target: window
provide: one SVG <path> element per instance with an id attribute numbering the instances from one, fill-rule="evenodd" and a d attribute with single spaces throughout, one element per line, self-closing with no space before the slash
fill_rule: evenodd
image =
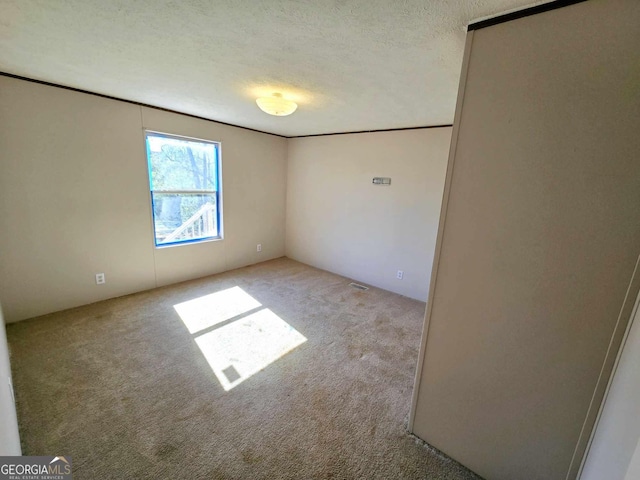
<path id="1" fill-rule="evenodd" d="M 219 171 L 220 147 L 219 143 L 152 132 L 145 132 L 153 216 L 155 241 L 156 246 L 179 244 L 221 238 L 220 176 Z"/>

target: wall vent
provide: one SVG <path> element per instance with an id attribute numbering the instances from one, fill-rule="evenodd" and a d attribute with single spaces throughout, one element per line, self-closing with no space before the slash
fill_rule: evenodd
<path id="1" fill-rule="evenodd" d="M 361 290 L 368 290 L 368 287 L 365 286 L 360 284 L 354 283 L 353 282 L 348 285 L 356 289 Z"/>
<path id="2" fill-rule="evenodd" d="M 391 185 L 391 178 L 389 177 L 374 177 L 372 183 L 375 185 L 382 185 L 387 186 Z"/>

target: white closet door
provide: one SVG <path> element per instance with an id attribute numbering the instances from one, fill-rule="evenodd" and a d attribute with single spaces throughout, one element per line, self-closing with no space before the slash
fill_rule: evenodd
<path id="1" fill-rule="evenodd" d="M 11 384 L 11 375 L 8 350 L 5 327 L 0 309 L 0 456 L 16 456 L 21 455 L 21 451 L 16 413 Z"/>
<path id="2" fill-rule="evenodd" d="M 625 345 L 622 351 L 617 369 L 613 378 L 584 467 L 580 480 L 634 480 L 640 478 L 640 309 L 636 303 L 636 309 Z"/>

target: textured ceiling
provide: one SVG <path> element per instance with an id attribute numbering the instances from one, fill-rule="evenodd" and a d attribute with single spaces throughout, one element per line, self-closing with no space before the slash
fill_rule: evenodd
<path id="1" fill-rule="evenodd" d="M 246 0 L 0 0 L 0 71 L 158 106 L 215 120 L 288 136 L 449 124 L 453 119 L 466 25 L 472 20 L 531 4 L 533 0 L 287 0 L 271 1 Z M 254 98 L 277 91 L 299 103 L 298 111 L 289 117 L 271 117 L 258 110 Z"/>

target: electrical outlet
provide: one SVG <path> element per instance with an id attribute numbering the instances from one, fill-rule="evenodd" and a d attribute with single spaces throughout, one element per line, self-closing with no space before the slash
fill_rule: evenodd
<path id="1" fill-rule="evenodd" d="M 403 278 L 404 272 L 402 270 L 398 270 L 397 273 L 397 279 L 398 279 L 402 280 Z"/>
<path id="2" fill-rule="evenodd" d="M 257 244 L 257 252 L 261 252 L 262 250 L 262 246 L 261 244 Z"/>
<path id="3" fill-rule="evenodd" d="M 98 285 L 105 284 L 106 282 L 105 274 L 103 273 L 99 273 L 95 275 L 96 283 Z"/>

